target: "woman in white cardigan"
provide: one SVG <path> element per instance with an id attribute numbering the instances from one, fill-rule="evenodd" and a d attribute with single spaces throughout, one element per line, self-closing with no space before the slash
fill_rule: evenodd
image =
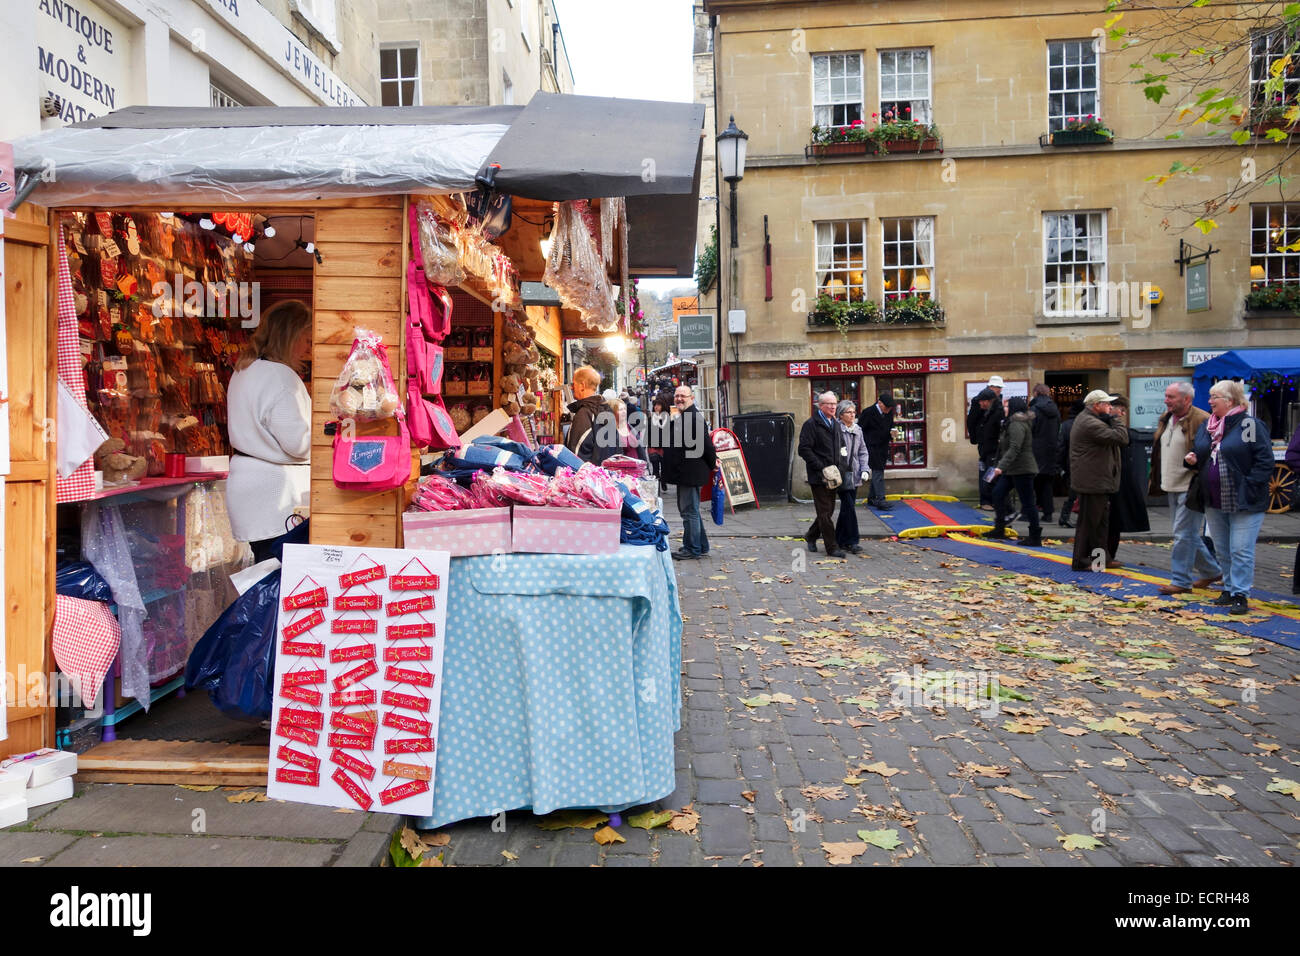
<path id="1" fill-rule="evenodd" d="M 288 530 L 288 519 L 296 512 L 305 516 L 309 505 L 311 398 L 301 376 L 311 352 L 312 315 L 308 306 L 298 299 L 278 303 L 263 315 L 231 378 L 227 393 L 229 434 L 233 452 L 227 484 L 227 503 L 233 533 L 238 540 L 250 542 L 256 561 L 275 555 L 276 545 Z"/>

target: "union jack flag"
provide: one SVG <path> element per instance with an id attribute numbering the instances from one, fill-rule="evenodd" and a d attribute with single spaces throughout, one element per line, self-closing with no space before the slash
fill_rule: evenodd
<path id="1" fill-rule="evenodd" d="M 788 377 L 794 377 L 798 376 L 805 377 L 810 375 L 809 362 L 792 362 L 788 364 Z"/>
<path id="2" fill-rule="evenodd" d="M 928 372 L 946 372 L 950 371 L 950 358 L 930 358 L 928 361 Z"/>

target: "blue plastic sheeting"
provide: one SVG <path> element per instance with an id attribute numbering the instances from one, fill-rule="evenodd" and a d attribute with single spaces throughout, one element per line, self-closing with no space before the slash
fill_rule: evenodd
<path id="1" fill-rule="evenodd" d="M 1121 600 L 1142 597 L 1165 598 L 1158 591 L 1159 584 L 1139 581 L 1125 576 L 1087 571 L 1080 572 L 1048 559 L 985 545 L 954 541 L 947 537 L 909 542 L 921 547 L 1007 570 L 1075 586 L 1088 591 Z M 1300 621 L 1281 615 L 1271 615 L 1266 621 L 1252 622 L 1228 616 L 1225 608 L 1208 603 L 1167 600 L 1168 610 L 1192 609 L 1207 614 L 1206 623 L 1244 635 L 1267 640 L 1300 651 Z M 1296 606 L 1289 597 L 1268 592 L 1251 590 L 1252 603 L 1262 600 Z M 1064 551 L 1049 551 L 1062 556 Z M 1142 573 L 1152 573 L 1145 568 Z"/>

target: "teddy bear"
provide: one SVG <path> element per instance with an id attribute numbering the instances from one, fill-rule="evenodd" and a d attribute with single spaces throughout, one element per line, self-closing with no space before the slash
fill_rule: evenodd
<path id="1" fill-rule="evenodd" d="M 507 342 L 503 349 L 503 363 L 509 366 L 521 366 L 529 364 L 528 357 L 528 351 L 520 344 L 516 342 Z"/>
<path id="2" fill-rule="evenodd" d="M 525 346 L 532 341 L 532 336 L 529 330 L 512 318 L 506 320 L 504 327 L 504 332 L 507 342 L 520 344 Z"/>
<path id="3" fill-rule="evenodd" d="M 470 427 L 472 423 L 471 416 L 466 403 L 458 403 L 450 410 L 450 415 L 453 425 L 458 433 L 462 433 Z"/>
<path id="4" fill-rule="evenodd" d="M 125 442 L 118 438 L 110 438 L 97 449 L 94 455 L 95 468 L 103 472 L 105 484 L 118 484 L 125 480 L 137 480 L 145 476 L 148 465 L 146 457 L 124 454 Z"/>

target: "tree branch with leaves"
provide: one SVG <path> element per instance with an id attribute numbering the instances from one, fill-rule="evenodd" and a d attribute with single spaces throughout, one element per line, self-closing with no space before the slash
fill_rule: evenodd
<path id="1" fill-rule="evenodd" d="M 1151 205 L 1187 219 L 1205 235 L 1218 228 L 1217 215 L 1232 214 L 1247 197 L 1276 187 L 1279 200 L 1285 201 L 1290 178 L 1284 174 L 1300 149 L 1300 136 L 1293 135 L 1300 124 L 1300 3 L 1213 3 L 1209 0 L 1184 0 L 1180 2 L 1108 0 L 1105 38 L 1131 61 L 1127 80 L 1141 87 L 1147 100 L 1172 107 L 1151 134 L 1165 130 L 1165 140 L 1222 137 L 1222 143 L 1205 143 L 1205 152 L 1197 156 L 1180 155 L 1165 172 L 1147 177 L 1158 188 L 1172 182 L 1203 181 L 1208 168 L 1238 163 L 1226 187 L 1212 195 Z M 1231 142 L 1241 151 L 1226 149 Z"/>

